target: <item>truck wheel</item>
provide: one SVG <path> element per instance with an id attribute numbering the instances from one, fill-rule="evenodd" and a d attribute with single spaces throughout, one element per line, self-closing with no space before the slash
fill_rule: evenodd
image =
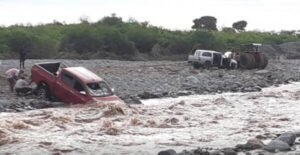
<path id="1" fill-rule="evenodd" d="M 198 63 L 193 63 L 194 70 L 195 69 L 200 69 L 201 65 Z"/>
<path id="2" fill-rule="evenodd" d="M 204 65 L 206 69 L 207 68 L 210 68 L 211 66 L 211 62 L 210 61 L 206 61 Z"/>
<path id="3" fill-rule="evenodd" d="M 49 91 L 47 86 L 39 86 L 35 92 L 35 94 L 36 94 L 38 98 L 43 99 L 49 99 L 49 95 L 50 97 L 49 92 Z"/>

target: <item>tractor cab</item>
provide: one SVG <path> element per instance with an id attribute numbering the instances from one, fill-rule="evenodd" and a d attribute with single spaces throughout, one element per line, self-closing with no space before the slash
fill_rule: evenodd
<path id="1" fill-rule="evenodd" d="M 253 43 L 249 44 L 244 44 L 240 46 L 240 51 L 249 52 L 258 52 L 259 47 L 263 46 L 262 45 L 261 43 Z"/>

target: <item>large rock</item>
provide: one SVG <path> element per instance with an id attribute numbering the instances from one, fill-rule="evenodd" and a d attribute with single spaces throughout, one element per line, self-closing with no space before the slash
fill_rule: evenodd
<path id="1" fill-rule="evenodd" d="M 287 133 L 282 134 L 278 137 L 275 139 L 278 140 L 282 141 L 290 145 L 291 147 L 293 145 L 297 137 L 296 134 L 295 134 L 291 132 L 287 132 Z"/>
<path id="2" fill-rule="evenodd" d="M 265 146 L 263 142 L 260 140 L 256 138 L 252 139 L 248 140 L 249 141 L 245 144 L 240 144 L 235 147 L 242 150 L 251 150 L 260 149 L 264 147 Z"/>
<path id="3" fill-rule="evenodd" d="M 138 96 L 139 98 L 144 99 L 157 98 L 162 97 L 162 95 L 158 93 L 154 93 L 145 91 L 146 92 L 142 92 L 144 93 L 138 94 Z"/>
<path id="4" fill-rule="evenodd" d="M 223 154 L 226 155 L 237 155 L 237 152 L 232 148 L 225 148 L 223 149 L 222 150 Z"/>
<path id="5" fill-rule="evenodd" d="M 176 151 L 172 149 L 168 149 L 170 150 L 161 151 L 157 154 L 159 155 L 177 155 Z"/>
<path id="6" fill-rule="evenodd" d="M 183 90 L 179 91 L 178 91 L 177 95 L 180 96 L 184 96 L 191 95 L 193 93 L 191 91 Z"/>
<path id="7" fill-rule="evenodd" d="M 211 155 L 211 153 L 206 149 L 200 148 L 195 149 L 190 151 L 185 150 L 180 153 L 177 154 L 179 155 Z M 218 155 L 220 154 L 216 154 L 214 155 Z"/>
<path id="8" fill-rule="evenodd" d="M 300 130 L 298 131 L 293 132 L 294 135 L 295 133 L 296 137 L 300 137 Z"/>
<path id="9" fill-rule="evenodd" d="M 271 152 L 284 151 L 290 151 L 291 149 L 291 148 L 287 143 L 280 140 L 275 140 L 277 139 L 273 140 L 269 143 L 269 144 L 264 147 L 264 150 Z"/>
<path id="10" fill-rule="evenodd" d="M 142 102 L 141 102 L 139 97 L 135 96 L 128 96 L 130 95 L 126 96 L 125 98 L 122 98 L 125 103 L 128 104 L 142 104 Z"/>
<path id="11" fill-rule="evenodd" d="M 198 84 L 199 83 L 199 79 L 197 77 L 193 76 L 190 76 L 186 78 L 186 82 L 190 84 Z"/>
<path id="12" fill-rule="evenodd" d="M 256 74 L 260 74 L 261 75 L 268 74 L 272 73 L 268 70 L 259 70 L 254 73 Z"/>

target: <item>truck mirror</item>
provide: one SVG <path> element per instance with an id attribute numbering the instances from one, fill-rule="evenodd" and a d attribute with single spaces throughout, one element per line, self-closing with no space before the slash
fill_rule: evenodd
<path id="1" fill-rule="evenodd" d="M 80 94 L 85 96 L 86 94 L 86 92 L 85 91 L 81 91 L 79 92 Z"/>

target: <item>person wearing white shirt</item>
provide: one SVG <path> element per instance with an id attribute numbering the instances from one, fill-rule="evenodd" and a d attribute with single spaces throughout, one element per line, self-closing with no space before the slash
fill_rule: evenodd
<path id="1" fill-rule="evenodd" d="M 17 94 L 18 95 L 22 94 L 24 95 L 28 94 L 32 92 L 32 89 L 30 85 L 25 79 L 25 77 L 19 77 L 21 78 L 17 80 L 15 85 L 14 88 L 14 89 Z"/>
<path id="2" fill-rule="evenodd" d="M 20 70 L 16 68 L 12 68 L 10 69 L 5 72 L 7 80 L 8 80 L 11 92 L 13 92 L 14 89 L 13 89 L 17 79 L 18 79 L 19 75 L 20 76 L 25 72 L 22 70 Z"/>

